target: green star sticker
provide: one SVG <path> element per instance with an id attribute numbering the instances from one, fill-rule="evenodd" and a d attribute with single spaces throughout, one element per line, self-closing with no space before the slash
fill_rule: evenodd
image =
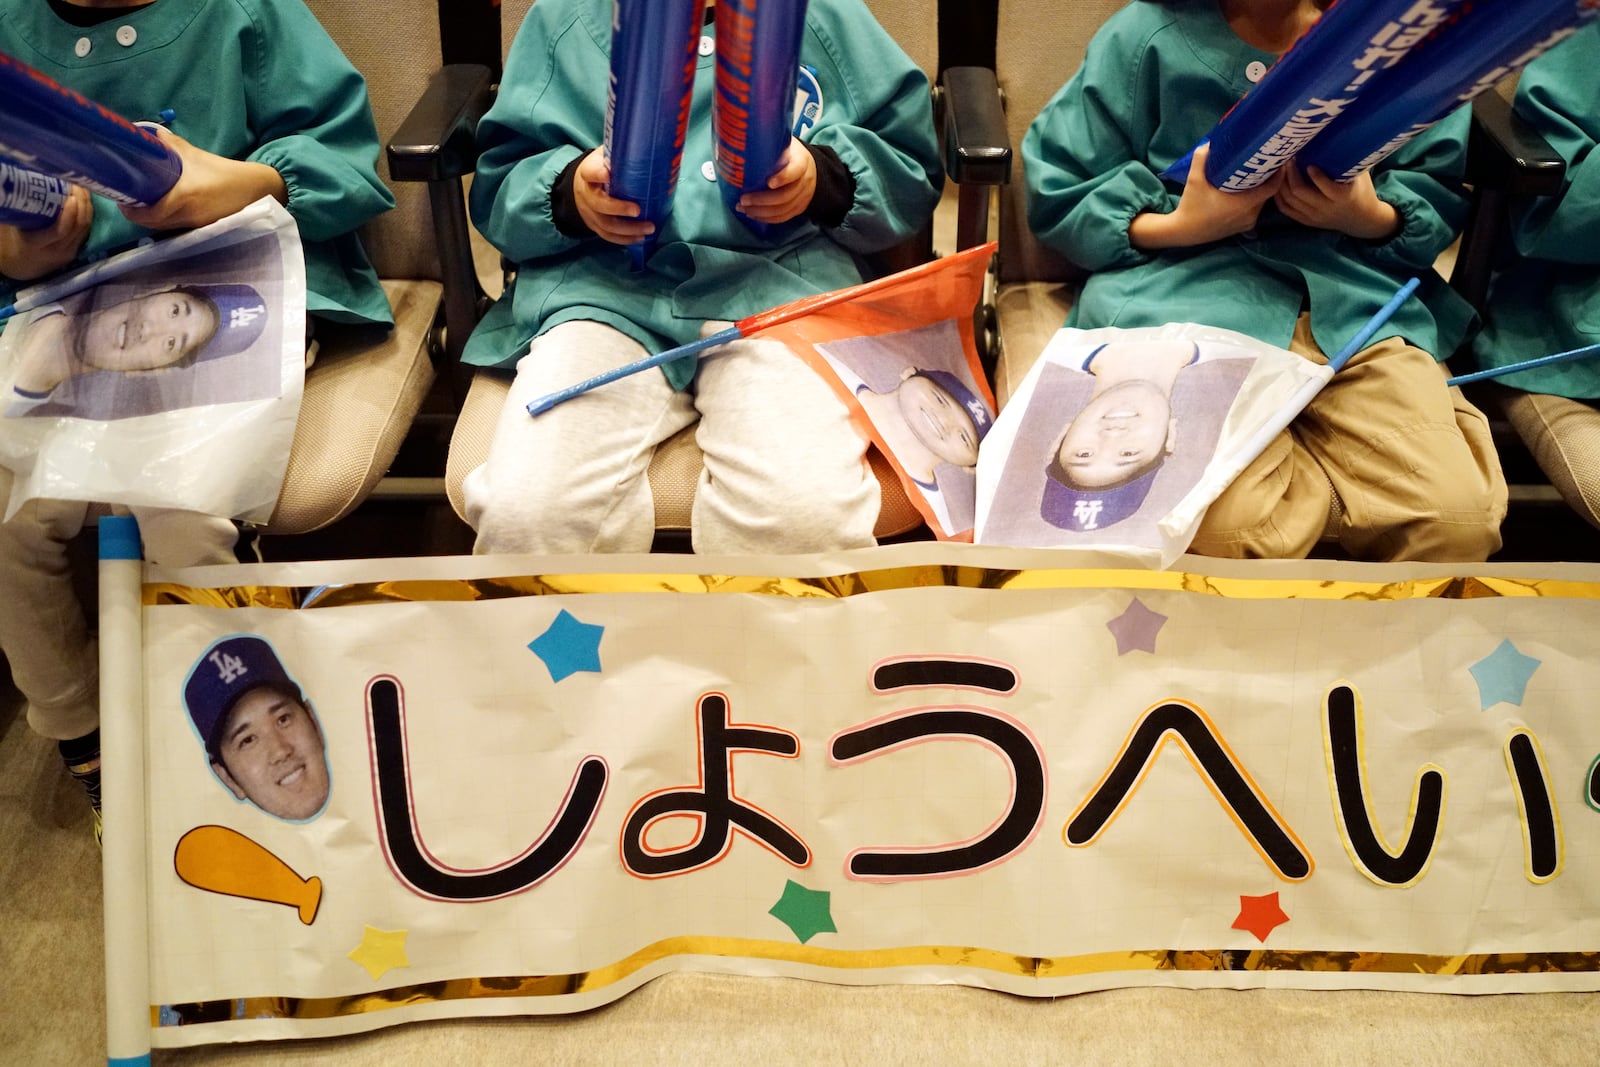
<path id="1" fill-rule="evenodd" d="M 782 896 L 769 912 L 790 928 L 800 942 L 805 943 L 819 932 L 837 932 L 830 911 L 830 893 L 826 891 L 812 891 L 791 880 L 787 880 Z"/>

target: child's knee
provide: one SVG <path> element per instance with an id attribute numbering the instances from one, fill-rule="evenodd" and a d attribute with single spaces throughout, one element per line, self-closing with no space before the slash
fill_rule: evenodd
<path id="1" fill-rule="evenodd" d="M 1302 558 L 1310 552 L 1328 524 L 1334 497 L 1326 477 L 1286 432 L 1281 434 L 1230 484 L 1208 508 L 1189 549 L 1195 554 L 1226 558 Z"/>
<path id="2" fill-rule="evenodd" d="M 1412 501 L 1411 507 L 1387 508 L 1374 519 L 1386 549 L 1372 555 L 1397 561 L 1449 562 L 1482 562 L 1501 547 L 1500 527 L 1507 510 L 1507 491 L 1497 467 L 1490 473 L 1441 468 L 1419 469 L 1409 477 L 1405 499 Z"/>

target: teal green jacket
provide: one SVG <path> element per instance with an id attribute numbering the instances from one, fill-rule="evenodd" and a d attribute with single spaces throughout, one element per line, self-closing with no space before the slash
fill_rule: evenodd
<path id="1" fill-rule="evenodd" d="M 1542 133 L 1569 166 L 1560 196 L 1533 198 L 1516 209 L 1513 227 L 1516 250 L 1523 255 L 1494 280 L 1486 316 L 1486 327 L 1473 346 L 1483 367 L 1495 367 L 1600 343 L 1600 154 L 1595 151 L 1600 129 L 1600 25 L 1596 22 L 1534 61 L 1524 70 L 1515 99 L 1515 111 Z M 1600 360 L 1587 359 L 1505 376 L 1498 381 L 1518 389 L 1582 399 L 1600 397 Z"/>
<path id="2" fill-rule="evenodd" d="M 810 0 L 801 47 L 800 63 L 813 69 L 822 94 L 822 112 L 803 140 L 835 151 L 855 182 L 854 201 L 837 227 L 822 228 L 802 216 L 762 240 L 724 205 L 716 181 L 708 180 L 714 147 L 712 120 L 715 55 L 700 54 L 685 145 L 672 207 L 642 272 L 631 272 L 626 249 L 593 236 L 573 238 L 557 229 L 552 212 L 551 188 L 568 165 L 603 142 L 609 71 L 612 0 L 541 0 L 532 7 L 510 51 L 497 100 L 479 125 L 480 160 L 471 191 L 471 218 L 482 234 L 517 265 L 516 280 L 471 336 L 464 359 L 477 365 L 509 365 L 524 354 L 531 339 L 562 322 L 581 319 L 609 323 L 653 352 L 695 339 L 706 320 L 736 320 L 802 297 L 856 284 L 864 278 L 858 257 L 890 247 L 925 227 L 939 196 L 940 168 L 927 79 L 858 0 Z M 662 367 L 674 388 L 685 389 L 694 372 L 693 361 L 675 361 Z"/>
<path id="3" fill-rule="evenodd" d="M 288 191 L 287 210 L 298 225 L 306 259 L 308 312 L 336 321 L 393 323 L 387 300 L 354 230 L 394 205 L 393 198 L 376 173 L 378 141 L 364 81 L 300 0 L 162 0 L 87 29 L 60 20 L 44 0 L 0 0 L 0 50 L 132 121 L 155 119 L 165 108 L 173 110 L 172 132 L 215 155 L 267 164 L 281 173 Z M 87 260 L 128 248 L 149 232 L 128 222 L 112 201 L 95 196 L 93 224 L 80 258 Z M 0 278 L 0 300 L 8 304 L 15 285 Z M 124 46 L 116 36 L 122 27 L 132 27 L 134 42 Z"/>
<path id="4" fill-rule="evenodd" d="M 1469 116 L 1461 109 L 1408 143 L 1372 171 L 1377 194 L 1400 212 L 1404 226 L 1394 238 L 1376 243 L 1293 223 L 1269 202 L 1252 232 L 1194 248 L 1144 252 L 1130 245 L 1127 225 L 1142 211 L 1171 212 L 1182 187 L 1157 176 L 1201 141 L 1235 102 L 1253 87 L 1245 72 L 1254 62 L 1270 66 L 1276 57 L 1245 44 L 1228 27 L 1217 4 L 1133 1 L 1109 18 L 1091 42 L 1081 67 L 1030 125 L 1021 146 L 1032 232 L 1090 274 L 1068 320 L 1068 325 L 1137 327 L 1187 321 L 1235 330 L 1286 348 L 1302 307 L 1309 307 L 1315 341 L 1329 355 L 1339 350 L 1411 275 L 1424 280 L 1419 298 L 1407 302 L 1371 342 L 1397 335 L 1443 359 L 1457 348 L 1473 323 L 1472 309 L 1434 274 L 1431 263 L 1451 242 L 1466 216 L 1467 200 L 1459 184 Z"/>

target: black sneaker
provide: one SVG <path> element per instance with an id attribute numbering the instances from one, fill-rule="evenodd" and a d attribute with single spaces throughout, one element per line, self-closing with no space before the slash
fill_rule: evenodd
<path id="1" fill-rule="evenodd" d="M 102 835 L 100 755 L 98 729 L 80 738 L 58 742 L 58 751 L 69 773 L 85 792 L 92 809 L 94 821 L 94 831 L 97 844 L 101 842 Z"/>

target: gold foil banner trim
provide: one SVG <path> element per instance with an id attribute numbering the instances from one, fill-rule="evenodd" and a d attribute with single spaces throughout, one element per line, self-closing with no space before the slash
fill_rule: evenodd
<path id="1" fill-rule="evenodd" d="M 796 598 L 841 599 L 867 593 L 933 587 L 1012 590 L 1117 589 L 1187 592 L 1239 600 L 1274 599 L 1377 601 L 1503 597 L 1600 599 L 1600 583 L 1548 579 L 1450 576 L 1383 582 L 1343 580 L 1226 578 L 1171 571 L 1082 569 L 1010 570 L 959 566 L 919 565 L 807 578 L 681 573 L 631 574 L 604 573 L 518 576 L 480 579 L 400 580 L 311 587 L 278 586 L 194 587 L 170 583 L 147 583 L 143 588 L 144 606 L 183 604 L 224 608 L 252 607 L 298 609 L 408 602 L 479 601 L 540 596 L 621 593 L 743 594 Z"/>
<path id="2" fill-rule="evenodd" d="M 325 998 L 251 997 L 151 1007 L 151 1026 L 156 1027 L 258 1019 L 328 1019 L 383 1011 L 407 1005 L 505 998 L 571 995 L 601 990 L 650 965 L 680 955 L 735 957 L 784 961 L 842 970 L 940 966 L 987 970 L 1014 977 L 1048 979 L 1134 971 L 1340 972 L 1450 976 L 1547 972 L 1584 973 L 1600 971 L 1600 952 L 1589 951 L 1439 955 L 1414 953 L 1311 950 L 1154 950 L 1099 953 L 1060 957 L 1027 957 L 974 947 L 922 946 L 873 950 L 843 950 L 739 938 L 679 937 L 657 942 L 616 963 L 591 971 L 560 975 L 453 979 L 395 987 L 366 994 Z"/>

